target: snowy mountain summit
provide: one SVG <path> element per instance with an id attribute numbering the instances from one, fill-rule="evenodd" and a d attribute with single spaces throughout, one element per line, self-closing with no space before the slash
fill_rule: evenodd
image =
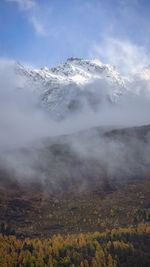
<path id="1" fill-rule="evenodd" d="M 124 80 L 119 74 L 114 67 L 110 65 L 101 63 L 99 60 L 86 60 L 72 57 L 65 62 L 53 68 L 49 68 L 45 67 L 40 69 L 29 69 L 24 67 L 19 63 L 17 63 L 15 68 L 17 73 L 25 78 L 25 86 L 27 86 L 37 93 L 42 101 L 43 105 L 48 109 L 53 117 L 59 119 L 66 117 L 70 114 L 80 112 L 84 109 L 89 108 L 94 111 L 96 111 L 104 101 L 111 103 L 116 102 L 120 96 L 124 93 L 125 89 L 125 85 Z"/>

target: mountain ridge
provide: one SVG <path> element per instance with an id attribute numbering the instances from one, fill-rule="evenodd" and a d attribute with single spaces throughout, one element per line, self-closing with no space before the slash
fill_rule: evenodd
<path id="1" fill-rule="evenodd" d="M 51 112 L 52 116 L 58 118 L 62 118 L 66 117 L 71 113 L 75 113 L 79 111 L 82 111 L 83 107 L 89 108 L 93 111 L 97 110 L 97 108 L 103 100 L 110 102 L 116 102 L 119 97 L 126 91 L 125 86 L 124 80 L 119 74 L 115 68 L 108 64 L 104 64 L 98 60 L 87 60 L 76 58 L 70 58 L 65 62 L 60 64 L 54 68 L 49 68 L 45 67 L 40 69 L 32 69 L 26 68 L 19 63 L 16 63 L 15 68 L 16 73 L 20 75 L 25 78 L 25 87 L 30 87 L 34 91 L 39 94 L 42 102 L 45 107 Z"/>

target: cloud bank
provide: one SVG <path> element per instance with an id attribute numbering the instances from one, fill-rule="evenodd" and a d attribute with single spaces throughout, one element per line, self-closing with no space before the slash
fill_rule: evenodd
<path id="1" fill-rule="evenodd" d="M 58 122 L 53 120 L 50 115 L 41 105 L 39 97 L 34 92 L 30 85 L 25 87 L 26 82 L 24 77 L 16 74 L 14 61 L 2 59 L 0 61 L 0 104 L 1 108 L 0 115 L 0 123 L 1 127 L 0 136 L 0 169 L 6 171 L 20 181 L 36 180 L 51 190 L 60 189 L 71 185 L 71 183 L 79 183 L 81 188 L 85 188 L 95 182 L 97 178 L 101 179 L 106 176 L 108 171 L 112 177 L 137 175 L 148 171 L 149 161 L 149 149 L 150 145 L 148 132 L 145 136 L 146 140 L 135 137 L 131 137 L 127 143 L 123 140 L 117 140 L 112 137 L 108 139 L 102 134 L 109 128 L 116 128 L 131 127 L 146 124 L 150 124 L 149 118 L 150 110 L 150 80 L 143 78 L 138 74 L 133 73 L 131 81 L 127 81 L 128 90 L 120 98 L 119 102 L 113 105 L 106 101 L 101 101 L 94 112 L 87 104 L 81 112 L 71 115 Z M 89 85 L 92 91 L 102 89 L 101 97 L 105 98 L 109 90 L 114 90 L 103 83 L 99 83 Z M 90 129 L 96 126 L 100 127 L 100 130 Z M 126 67 L 131 66 L 130 62 Z M 81 131 L 85 132 L 80 134 Z"/>
<path id="2" fill-rule="evenodd" d="M 125 127 L 149 124 L 150 98 L 150 79 L 146 79 L 137 73 L 132 74 L 132 79 L 127 80 L 122 94 L 119 98 L 119 101 L 112 105 L 107 99 L 107 97 L 113 89 L 110 84 L 102 80 L 93 82 L 91 84 L 85 85 L 84 91 L 88 90 L 90 93 L 90 87 L 92 93 L 97 101 L 95 105 L 95 110 L 91 109 L 91 105 L 89 101 L 85 103 L 84 97 L 79 99 L 82 109 L 78 112 L 66 114 L 66 118 L 59 122 L 55 121 L 47 111 L 43 109 L 39 95 L 28 84 L 23 76 L 16 74 L 14 61 L 4 59 L 0 59 L 0 79 L 1 83 L 0 96 L 0 104 L 1 108 L 0 117 L 1 132 L 0 143 L 0 147 L 18 144 L 20 145 L 35 140 L 44 138 L 50 136 L 56 136 L 65 134 L 69 134 L 96 126 L 102 126 Z M 125 64 L 126 70 L 130 71 L 131 64 Z"/>

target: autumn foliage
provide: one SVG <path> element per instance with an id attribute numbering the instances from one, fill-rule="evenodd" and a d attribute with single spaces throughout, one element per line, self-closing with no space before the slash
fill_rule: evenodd
<path id="1" fill-rule="evenodd" d="M 25 238 L 24 240 L 17 239 L 14 235 L 10 235 L 0 234 L 0 266 L 5 267 L 5 266 L 12 267 L 35 267 L 33 266 L 42 267 L 64 267 L 62 266 L 71 267 L 94 267 L 133 266 L 150 266 L 150 256 L 149 252 L 150 244 L 150 223 L 141 223 L 135 228 L 123 228 L 115 229 L 101 233 L 98 232 L 92 233 L 73 235 L 68 235 L 64 237 L 60 235 L 55 235 L 50 239 L 46 239 L 42 240 Z"/>

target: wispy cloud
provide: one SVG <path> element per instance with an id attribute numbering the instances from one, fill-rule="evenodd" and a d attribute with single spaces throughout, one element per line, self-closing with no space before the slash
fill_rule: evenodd
<path id="1" fill-rule="evenodd" d="M 33 8 L 37 5 L 35 1 L 33 0 L 6 0 L 6 2 L 14 2 L 18 4 L 20 9 L 20 10 L 24 11 L 25 10 L 29 10 Z"/>
<path id="2" fill-rule="evenodd" d="M 131 1 L 129 0 L 119 0 L 119 2 L 118 2 L 120 7 L 122 8 L 126 8 L 127 7 L 128 9 L 131 4 Z M 140 1 L 138 0 L 132 0 L 132 5 L 136 6 L 137 7 L 141 6 L 140 5 Z"/>
<path id="3" fill-rule="evenodd" d="M 122 40 L 115 38 L 105 38 L 103 42 L 100 43 L 102 44 L 95 44 L 92 49 L 93 52 L 92 52 L 91 56 L 97 57 L 106 63 L 112 64 L 118 68 L 120 72 L 126 75 L 127 74 L 133 74 L 140 70 L 148 65 L 149 65 L 150 57 L 146 50 L 143 46 L 139 46 L 134 44 L 127 40 Z"/>
<path id="4" fill-rule="evenodd" d="M 19 9 L 21 12 L 25 12 L 27 20 L 32 24 L 35 30 L 35 33 L 40 36 L 46 36 L 47 34 L 46 28 L 43 22 L 42 21 L 41 16 L 42 18 L 41 13 L 42 13 L 41 9 L 37 3 L 33 0 L 4 0 L 7 2 L 13 2 L 19 5 Z"/>
<path id="5" fill-rule="evenodd" d="M 44 29 L 44 25 L 40 22 L 36 16 L 31 16 L 29 19 L 30 21 L 33 25 L 37 34 L 42 36 L 46 36 L 48 34 L 45 28 Z"/>

